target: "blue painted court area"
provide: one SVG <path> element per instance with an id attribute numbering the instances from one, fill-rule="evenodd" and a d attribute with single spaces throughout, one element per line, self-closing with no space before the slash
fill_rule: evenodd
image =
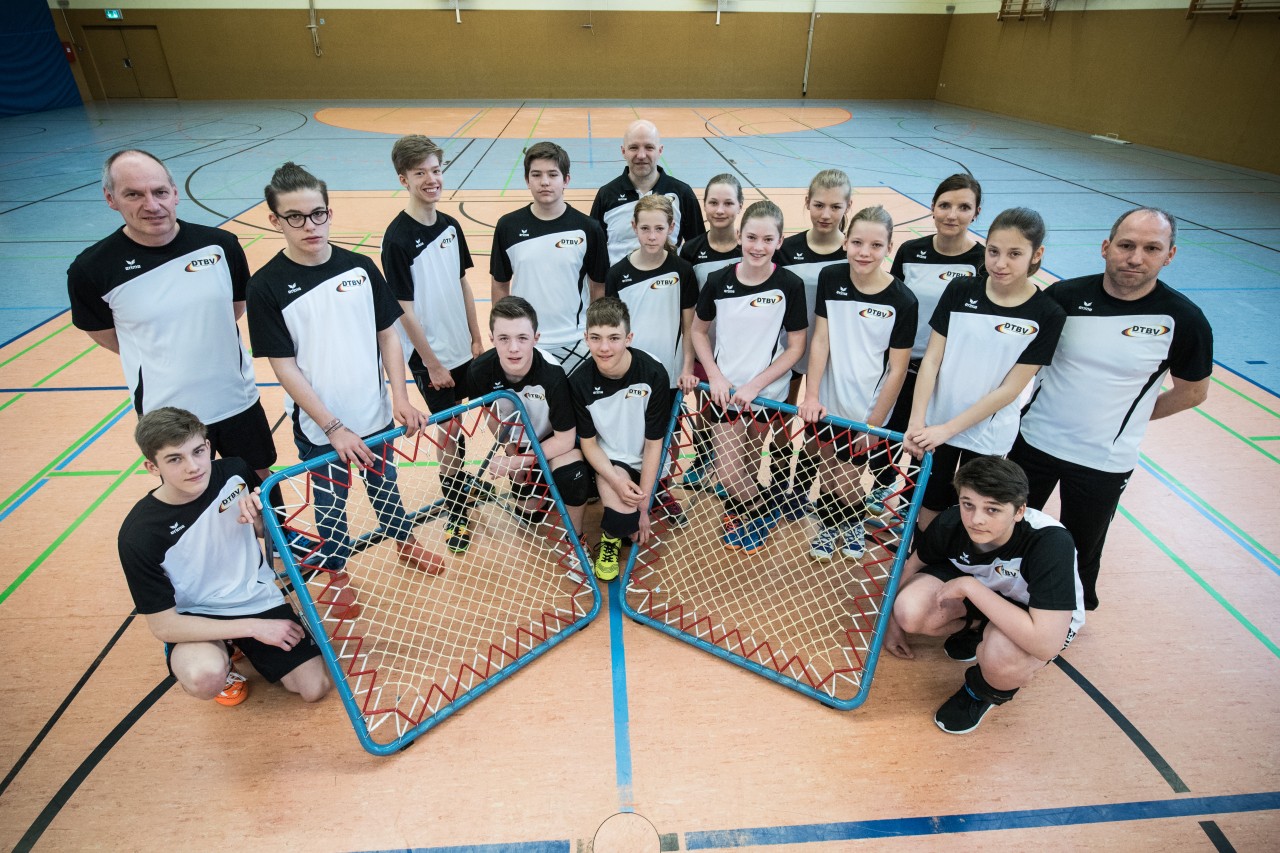
<path id="1" fill-rule="evenodd" d="M 665 138 L 664 167 L 696 187 L 718 172 L 735 171 L 748 186 L 804 186 L 820 168 L 843 167 L 857 186 L 888 186 L 926 205 L 939 178 L 966 168 L 982 181 L 986 195 L 978 232 L 1002 209 L 1020 204 L 1043 213 L 1050 229 L 1045 268 L 1061 278 L 1100 271 L 1099 246 L 1115 216 L 1134 204 L 1166 206 L 1180 219 L 1179 253 L 1164 278 L 1201 305 L 1215 328 L 1216 358 L 1222 366 L 1266 388 L 1280 388 L 1280 345 L 1269 326 L 1280 313 L 1280 177 L 1141 146 L 1116 146 L 1091 140 L 1087 135 L 931 102 L 809 102 L 808 107 L 843 107 L 854 117 L 841 125 L 788 134 L 708 139 Z M 182 218 L 216 225 L 257 204 L 272 169 L 289 158 L 311 166 L 337 190 L 386 190 L 398 187 L 387 158 L 393 136 L 336 127 L 315 121 L 314 112 L 329 106 L 427 106 L 431 103 L 371 102 L 197 102 L 172 104 L 100 104 L 0 120 L 0 268 L 11 285 L 0 296 L 0 340 L 8 340 L 48 320 L 66 307 L 65 269 L 77 253 L 121 224 L 100 196 L 100 167 L 105 156 L 122 147 L 143 147 L 166 160 L 180 185 Z M 523 191 L 518 168 L 521 140 L 455 138 L 444 141 L 450 163 L 449 189 Z M 621 170 L 617 140 L 597 136 L 560 140 L 574 157 L 573 188 L 595 188 Z M 522 106 L 633 106 L 616 102 L 538 102 Z M 799 106 L 795 103 L 737 102 L 731 106 Z"/>

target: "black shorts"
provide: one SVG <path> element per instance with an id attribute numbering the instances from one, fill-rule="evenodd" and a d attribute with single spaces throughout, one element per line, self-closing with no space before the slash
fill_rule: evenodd
<path id="1" fill-rule="evenodd" d="M 955 474 L 959 467 L 971 460 L 985 455 L 979 453 L 954 447 L 948 444 L 944 444 L 933 451 L 933 462 L 922 503 L 923 507 L 935 512 L 940 512 L 958 503 L 958 495 L 952 484 Z"/>
<path id="2" fill-rule="evenodd" d="M 957 568 L 951 563 L 927 565 L 921 568 L 918 573 L 934 577 L 945 583 L 955 579 L 971 575 Z M 986 615 L 966 597 L 964 601 L 966 609 L 966 617 L 971 620 L 986 619 Z M 1003 599 L 1026 611 L 1030 610 L 1029 605 L 1001 595 Z M 1070 645 L 1075 635 L 1069 627 L 1061 650 L 1065 650 Z"/>
<path id="3" fill-rule="evenodd" d="M 275 464 L 277 457 L 276 448 L 267 417 L 259 399 L 242 412 L 207 426 L 207 436 L 215 454 L 224 458 L 237 457 L 243 459 L 253 470 L 264 470 Z"/>
<path id="4" fill-rule="evenodd" d="M 639 485 L 640 481 L 640 472 L 628 464 L 615 460 L 609 460 L 611 465 L 620 468 L 627 473 L 634 484 Z"/>
<path id="5" fill-rule="evenodd" d="M 805 425 L 805 436 L 819 443 L 820 449 L 829 446 L 833 447 L 837 459 L 842 462 L 862 467 L 867 463 L 875 445 L 883 440 L 873 436 L 872 448 L 855 453 L 853 447 L 856 440 L 868 434 L 856 430 L 842 428 L 826 423 L 815 423 Z"/>
<path id="6" fill-rule="evenodd" d="M 270 683 L 275 683 L 307 661 L 320 655 L 320 650 L 304 626 L 304 639 L 292 649 L 287 651 L 276 646 L 266 644 L 249 637 L 226 641 L 229 653 L 232 643 L 241 650 L 260 675 Z M 300 625 L 301 621 L 290 606 L 286 603 L 259 614 L 232 616 L 218 616 L 206 614 L 193 614 L 210 618 L 227 620 L 248 618 L 263 619 L 286 619 Z M 170 658 L 174 644 L 164 643 L 166 663 L 171 674 Z"/>
<path id="7" fill-rule="evenodd" d="M 449 370 L 454 383 L 453 387 L 437 389 L 431 387 L 429 373 L 425 368 L 419 369 L 414 363 L 410 365 L 414 381 L 429 411 L 434 414 L 460 404 L 473 396 L 468 379 L 469 371 L 472 361 L 468 361 Z"/>

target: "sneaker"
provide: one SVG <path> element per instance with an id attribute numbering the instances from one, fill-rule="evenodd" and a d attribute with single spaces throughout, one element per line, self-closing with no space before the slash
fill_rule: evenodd
<path id="1" fill-rule="evenodd" d="M 892 486 L 881 486 L 873 490 L 864 500 L 864 507 L 871 515 L 881 515 L 886 509 L 885 502 L 896 492 Z"/>
<path id="2" fill-rule="evenodd" d="M 395 542 L 400 561 L 409 568 L 432 575 L 438 575 L 443 573 L 445 569 L 444 563 L 441 557 L 425 548 L 414 539 Z"/>
<path id="3" fill-rule="evenodd" d="M 869 531 L 876 530 L 883 530 L 890 533 L 900 532 L 903 525 L 903 518 L 895 514 L 886 519 L 881 517 L 873 517 L 865 519 L 863 523 L 865 528 Z"/>
<path id="4" fill-rule="evenodd" d="M 565 570 L 565 576 L 574 583 L 585 583 L 586 575 L 578 555 L 577 549 L 572 546 L 567 546 L 567 555 L 560 561 Z M 582 539 L 581 543 L 584 553 L 586 550 L 586 542 Z M 561 545 L 567 544 L 568 538 L 561 538 Z M 586 570 L 590 570 L 591 566 L 589 564 Z"/>
<path id="5" fill-rule="evenodd" d="M 841 530 L 842 545 L 841 550 L 842 555 L 850 559 L 860 559 L 865 552 L 865 529 L 863 523 L 859 522 L 851 525 L 844 526 Z"/>
<path id="6" fill-rule="evenodd" d="M 463 516 L 452 516 L 448 521 L 445 527 L 446 539 L 446 548 L 453 553 L 462 553 L 468 550 L 471 539 L 471 533 L 469 529 L 467 519 Z"/>
<path id="7" fill-rule="evenodd" d="M 722 515 L 722 530 L 726 538 L 729 536 L 740 526 L 740 519 L 734 512 L 727 512 Z"/>
<path id="8" fill-rule="evenodd" d="M 942 731 L 952 734 L 965 734 L 977 728 L 994 703 L 979 697 L 965 684 L 937 710 L 934 721 Z"/>
<path id="9" fill-rule="evenodd" d="M 218 704 L 229 707 L 239 705 L 247 699 L 249 690 L 245 677 L 232 667 L 228 673 L 225 687 L 214 699 Z"/>
<path id="10" fill-rule="evenodd" d="M 477 502 L 490 502 L 496 499 L 497 493 L 494 485 L 470 474 L 464 473 L 460 475 L 463 483 L 462 493 L 470 500 Z"/>
<path id="11" fill-rule="evenodd" d="M 838 528 L 821 526 L 816 537 L 811 542 L 810 556 L 816 560 L 827 562 L 831 560 L 836 549 L 836 543 L 839 536 Z"/>
<path id="12" fill-rule="evenodd" d="M 697 491 L 702 491 L 708 488 L 710 477 L 706 467 L 696 463 L 688 469 L 677 485 L 681 488 Z"/>
<path id="13" fill-rule="evenodd" d="M 812 502 L 807 494 L 802 494 L 788 489 L 782 493 L 778 506 L 783 519 L 789 522 L 798 521 L 808 516 L 812 506 Z"/>
<path id="14" fill-rule="evenodd" d="M 602 533 L 599 543 L 598 552 L 594 564 L 594 573 L 599 580 L 607 582 L 617 578 L 620 570 L 619 556 L 622 543 L 620 539 L 612 537 Z"/>
<path id="15" fill-rule="evenodd" d="M 772 531 L 778 523 L 782 514 L 775 508 L 765 515 L 750 519 L 737 527 L 732 533 L 725 536 L 723 540 L 726 547 L 731 550 L 742 550 L 750 553 L 760 549 L 766 545 Z"/>
<path id="16" fill-rule="evenodd" d="M 545 511 L 540 509 L 530 510 L 526 510 L 519 507 L 511 507 L 510 512 L 520 527 L 526 531 L 532 533 L 536 533 L 538 528 L 546 515 Z"/>
<path id="17" fill-rule="evenodd" d="M 970 619 L 965 627 L 949 636 L 944 642 L 943 648 L 948 658 L 961 662 L 971 662 L 976 660 L 977 648 L 982 639 L 984 630 L 988 620 L 984 619 Z"/>
<path id="18" fill-rule="evenodd" d="M 664 486 L 658 494 L 658 500 L 664 512 L 665 519 L 672 528 L 683 528 L 688 526 L 689 520 L 681 505 Z"/>

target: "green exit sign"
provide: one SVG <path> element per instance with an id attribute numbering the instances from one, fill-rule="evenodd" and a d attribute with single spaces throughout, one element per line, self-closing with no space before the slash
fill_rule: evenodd
<path id="1" fill-rule="evenodd" d="M 122 20 L 123 18 L 122 10 L 118 9 L 105 9 L 105 15 L 108 20 Z"/>

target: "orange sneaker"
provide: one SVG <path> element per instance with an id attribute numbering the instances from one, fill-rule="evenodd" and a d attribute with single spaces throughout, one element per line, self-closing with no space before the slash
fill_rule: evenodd
<path id="1" fill-rule="evenodd" d="M 445 566 L 441 557 L 423 547 L 414 539 L 403 541 L 397 541 L 396 546 L 399 553 L 400 561 L 410 568 L 432 575 L 438 575 L 444 572 Z"/>
<path id="2" fill-rule="evenodd" d="M 247 699 L 249 690 L 246 679 L 232 667 L 228 674 L 225 688 L 214 699 L 218 704 L 229 707 L 239 705 Z"/>
<path id="3" fill-rule="evenodd" d="M 238 646 L 233 644 L 231 648 L 230 660 L 233 664 L 244 659 L 245 656 Z"/>
<path id="4" fill-rule="evenodd" d="M 348 587 L 344 586 L 337 589 L 333 599 L 333 617 L 349 621 L 356 619 L 362 611 L 362 607 L 357 601 L 356 594 Z"/>

